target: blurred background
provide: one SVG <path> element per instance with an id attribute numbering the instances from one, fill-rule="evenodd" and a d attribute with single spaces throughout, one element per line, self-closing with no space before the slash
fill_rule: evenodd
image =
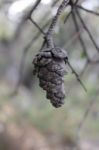
<path id="1" fill-rule="evenodd" d="M 24 17 L 23 13 L 27 13 L 29 8 L 35 4 L 35 0 L 0 0 L 0 150 L 71 150 L 77 146 L 79 150 L 99 150 L 99 80 L 99 67 L 98 63 L 90 63 L 86 64 L 87 59 L 82 47 L 80 45 L 73 21 L 71 15 L 65 25 L 64 20 L 71 8 L 66 8 L 64 12 L 61 16 L 58 22 L 54 32 L 54 40 L 57 45 L 64 48 L 68 51 L 69 58 L 72 65 L 80 76 L 87 89 L 87 94 L 83 89 L 72 73 L 68 67 L 68 74 L 64 77 L 65 83 L 65 87 L 66 95 L 65 104 L 61 108 L 55 109 L 46 98 L 45 93 L 39 86 L 38 80 L 33 74 L 33 66 L 32 61 L 42 44 L 43 40 L 43 36 L 33 24 L 28 20 L 24 22 L 22 20 Z M 42 0 L 41 2 L 32 15 L 33 19 L 38 23 L 40 27 L 47 31 L 50 24 L 51 20 L 55 14 L 62 0 L 57 1 L 51 0 Z M 82 10 L 80 12 L 98 47 L 99 47 L 99 16 L 97 16 Z M 80 31 L 85 43 L 89 57 L 94 61 L 99 59 L 99 54 L 95 48 L 88 35 L 83 28 L 82 24 L 78 21 Z M 85 8 L 94 11 L 99 12 L 99 0 L 79 0 L 79 4 Z M 79 138 L 77 139 L 78 134 Z"/>

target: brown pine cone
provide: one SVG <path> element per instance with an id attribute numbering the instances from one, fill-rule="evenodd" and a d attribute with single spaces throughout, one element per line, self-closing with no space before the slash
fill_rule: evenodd
<path id="1" fill-rule="evenodd" d="M 64 84 L 63 76 L 66 74 L 66 64 L 65 59 L 67 59 L 67 55 L 66 51 L 65 51 L 61 49 L 56 47 L 57 48 L 52 49 L 48 48 L 44 49 L 43 51 L 38 53 L 33 61 L 36 72 L 39 79 L 39 83 L 40 87 L 42 87 L 45 91 L 46 89 L 46 96 L 51 102 L 54 107 L 60 107 L 64 102 L 65 95 Z"/>

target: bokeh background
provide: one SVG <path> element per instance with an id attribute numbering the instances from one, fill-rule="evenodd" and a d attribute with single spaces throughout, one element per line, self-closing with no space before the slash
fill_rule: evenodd
<path id="1" fill-rule="evenodd" d="M 78 74 L 81 74 L 80 78 L 84 83 L 87 89 L 87 94 L 83 89 L 70 70 L 67 66 L 68 74 L 64 77 L 65 83 L 65 87 L 66 95 L 65 103 L 62 107 L 57 109 L 53 108 L 49 101 L 45 96 L 45 92 L 39 87 L 39 83 L 37 78 L 33 74 L 33 66 L 32 61 L 42 44 L 43 40 L 43 36 L 33 24 L 28 20 L 22 24 L 19 23 L 21 18 L 21 13 L 26 6 L 30 5 L 31 0 L 17 0 L 21 2 L 14 6 L 14 0 L 0 0 L 0 150 L 67 150 L 71 150 L 77 146 L 78 144 L 79 150 L 99 150 L 99 67 L 98 63 L 89 63 L 85 69 L 86 57 L 83 52 L 83 50 L 79 43 L 78 39 L 75 35 L 77 34 L 71 16 L 68 20 L 66 24 L 63 23 L 66 16 L 70 10 L 68 7 L 61 16 L 53 34 L 56 45 L 60 46 L 64 48 L 68 51 L 69 58 L 72 65 L 75 69 Z M 51 20 L 55 13 L 61 1 L 47 0 L 43 0 L 33 14 L 33 18 L 39 25 L 41 27 L 45 26 L 44 31 L 47 31 Z M 98 46 L 99 46 L 99 17 L 86 12 L 82 10 L 81 14 L 93 36 Z M 93 45 L 87 34 L 79 22 L 80 30 L 86 44 L 88 53 L 91 59 L 95 60 L 99 58 L 99 54 Z M 99 1 L 93 0 L 79 0 L 80 5 L 88 9 L 99 12 Z M 27 50 L 26 47 L 32 38 L 32 44 Z M 79 133 L 79 139 L 76 138 Z M 24 63 L 22 64 L 22 58 Z M 20 64 L 22 65 L 20 70 Z"/>

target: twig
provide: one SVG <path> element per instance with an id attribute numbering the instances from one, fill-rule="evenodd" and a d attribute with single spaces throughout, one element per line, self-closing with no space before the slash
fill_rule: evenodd
<path id="1" fill-rule="evenodd" d="M 82 86 L 86 93 L 87 91 L 87 90 L 85 86 L 81 80 L 80 80 L 79 76 L 71 65 L 69 61 L 68 60 L 66 61 L 69 67 L 70 67 L 72 71 L 75 75 L 77 79 Z"/>
<path id="2" fill-rule="evenodd" d="M 43 45 L 46 45 L 44 43 L 47 43 L 47 46 L 50 47 L 54 47 L 53 39 L 52 38 L 52 34 L 56 25 L 57 21 L 58 21 L 59 17 L 65 8 L 69 3 L 70 0 L 63 0 L 57 11 L 56 15 L 54 16 L 52 20 L 51 25 L 50 25 L 45 37 L 45 39 Z"/>
<path id="3" fill-rule="evenodd" d="M 99 13 L 95 12 L 91 10 L 89 10 L 79 5 L 76 5 L 76 7 L 87 12 L 97 16 L 99 16 Z"/>
<path id="4" fill-rule="evenodd" d="M 80 32 L 78 38 L 79 39 L 81 46 L 82 47 L 84 52 L 87 57 L 87 59 L 89 59 L 88 52 L 87 54 L 87 49 L 83 40 L 83 37 L 82 39 Z M 77 22 L 76 17 L 74 12 L 74 8 L 72 11 L 72 18 L 75 26 L 76 32 L 79 32 L 79 26 Z"/>
<path id="5" fill-rule="evenodd" d="M 65 16 L 64 23 L 66 23 L 70 16 L 71 14 L 71 10 L 66 17 Z"/>
<path id="6" fill-rule="evenodd" d="M 86 25 L 79 12 L 77 8 L 76 11 L 78 17 L 82 24 L 84 29 L 85 29 L 89 36 L 93 44 L 98 52 L 99 52 L 99 48 L 96 43 L 91 33 Z"/>
<path id="7" fill-rule="evenodd" d="M 39 25 L 31 18 L 29 18 L 29 19 L 37 28 L 42 34 L 46 36 L 46 33 L 42 30 L 44 29 L 41 29 Z"/>
<path id="8" fill-rule="evenodd" d="M 40 4 L 41 0 L 37 0 L 34 5 L 30 12 L 29 13 L 27 17 L 27 19 L 31 17 L 32 14 L 39 4 Z"/>
<path id="9" fill-rule="evenodd" d="M 59 7 L 56 14 L 52 20 L 52 22 L 48 30 L 47 35 L 51 35 L 52 34 L 54 29 L 59 17 L 63 11 L 66 6 L 68 5 L 69 1 L 70 0 L 63 0 L 63 1 Z"/>

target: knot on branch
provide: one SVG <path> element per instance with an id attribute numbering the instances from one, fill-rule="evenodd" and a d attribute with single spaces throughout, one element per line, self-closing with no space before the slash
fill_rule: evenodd
<path id="1" fill-rule="evenodd" d="M 64 82 L 63 78 L 66 73 L 66 66 L 65 59 L 67 59 L 67 55 L 66 51 L 58 47 L 53 47 L 55 48 L 45 48 L 40 52 L 36 55 L 33 61 L 35 73 L 36 73 L 39 79 L 39 83 L 40 87 L 42 87 L 45 91 L 46 89 L 46 96 L 51 102 L 54 107 L 60 107 L 63 103 L 64 105 L 65 91 L 64 86 Z"/>

